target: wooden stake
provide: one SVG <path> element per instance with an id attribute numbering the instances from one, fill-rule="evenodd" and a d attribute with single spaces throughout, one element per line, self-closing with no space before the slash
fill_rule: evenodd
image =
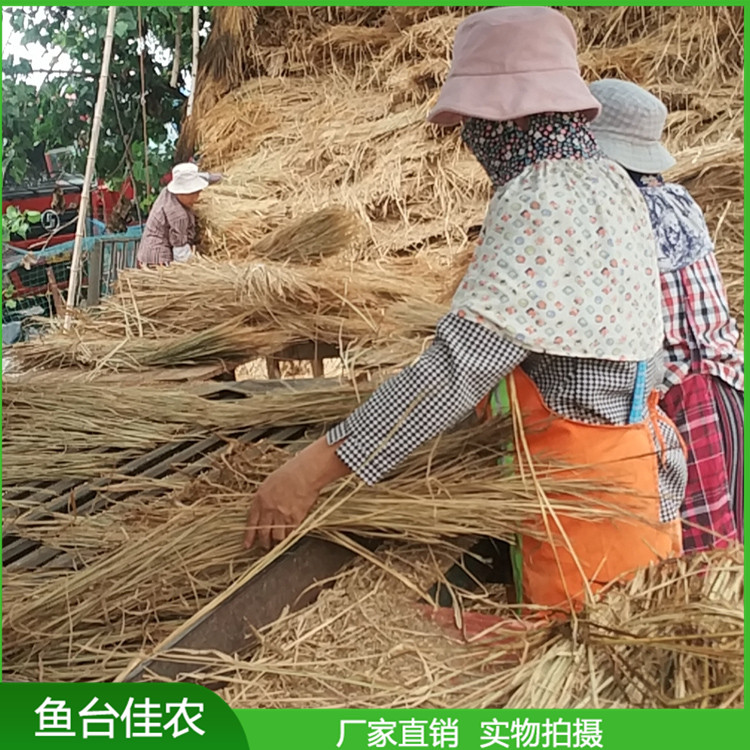
<path id="1" fill-rule="evenodd" d="M 96 102 L 83 184 L 78 214 L 75 238 L 71 264 L 71 273 L 68 287 L 66 311 L 64 326 L 65 330 L 69 329 L 71 321 L 71 312 L 74 307 L 80 283 L 82 263 L 82 242 L 85 232 L 85 225 L 90 197 L 90 189 L 94 174 L 95 161 L 102 118 L 103 107 L 105 102 L 117 6 L 110 6 L 105 34 L 103 56 Z"/>
<path id="2" fill-rule="evenodd" d="M 53 269 L 50 265 L 46 265 L 46 272 L 49 292 L 52 296 L 55 313 L 58 316 L 65 314 L 65 307 L 56 280 Z"/>
<path id="3" fill-rule="evenodd" d="M 193 6 L 193 14 L 192 37 L 193 44 L 192 65 L 192 83 L 187 106 L 187 116 L 189 117 L 192 112 L 197 79 L 199 40 L 199 18 L 200 10 L 199 6 Z"/>

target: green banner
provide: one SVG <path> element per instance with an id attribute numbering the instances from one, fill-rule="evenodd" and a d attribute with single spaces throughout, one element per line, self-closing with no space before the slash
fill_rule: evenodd
<path id="1" fill-rule="evenodd" d="M 184 683 L 90 684 L 6 684 L 0 684 L 0 719 L 5 748 L 92 748 L 167 745 L 178 748 L 220 748 L 224 750 L 272 750 L 278 747 L 311 750 L 367 750 L 371 748 L 428 748 L 444 750 L 485 750 L 489 748 L 598 748 L 609 750 L 663 750 L 664 746 L 707 747 L 720 742 L 721 747 L 731 748 L 744 745 L 745 711 L 661 710 L 541 710 L 315 709 L 232 710 L 215 694 L 200 686 Z"/>
<path id="2" fill-rule="evenodd" d="M 163 745 L 186 750 L 194 748 L 219 748 L 245 750 L 248 744 L 236 714 L 215 693 L 196 685 L 185 683 L 94 684 L 16 684 L 2 683 L 0 687 L 0 723 L 4 748 L 102 748 Z"/>
<path id="3" fill-rule="evenodd" d="M 679 746 L 686 748 L 710 747 L 719 741 L 722 749 L 746 745 L 744 711 L 664 710 L 506 710 L 477 709 L 443 710 L 272 709 L 236 711 L 248 738 L 248 746 L 252 750 L 276 747 L 312 750 L 366 750 L 370 748 L 430 748 L 468 750 L 481 750 L 501 748 L 600 748 L 608 750 L 653 750 Z"/>

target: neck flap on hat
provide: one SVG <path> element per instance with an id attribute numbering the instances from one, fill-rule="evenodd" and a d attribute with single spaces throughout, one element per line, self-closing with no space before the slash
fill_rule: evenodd
<path id="1" fill-rule="evenodd" d="M 461 134 L 463 140 L 486 171 L 495 189 L 500 187 L 518 175 L 529 166 L 544 160 L 585 159 L 602 156 L 585 117 L 579 113 L 545 113 L 530 116 L 527 130 L 522 129 L 515 121 L 499 122 L 470 117 L 464 123 Z"/>
<path id="2" fill-rule="evenodd" d="M 714 252 L 714 245 L 702 211 L 690 194 L 683 186 L 665 181 L 661 174 L 646 174 L 628 171 L 629 176 L 639 188 L 648 208 L 657 244 L 659 271 L 665 273 L 680 270 Z"/>
<path id="3" fill-rule="evenodd" d="M 585 158 L 593 152 L 586 139 L 574 138 L 570 149 L 561 140 L 552 151 L 552 138 L 541 136 L 542 148 L 531 152 L 524 148 L 522 157 L 533 161 L 511 179 L 506 178 L 521 165 L 509 170 L 503 152 L 492 151 L 503 169 L 499 171 L 492 162 L 488 167 L 504 184 L 497 186 L 484 221 L 479 245 L 452 302 L 452 312 L 486 326 L 529 351 L 553 355 L 621 361 L 640 361 L 652 358 L 662 346 L 661 303 L 654 237 L 646 205 L 636 186 L 619 166 L 604 158 Z M 576 158 L 556 156 L 573 152 L 583 154 Z M 553 155 L 538 159 L 539 152 Z"/>

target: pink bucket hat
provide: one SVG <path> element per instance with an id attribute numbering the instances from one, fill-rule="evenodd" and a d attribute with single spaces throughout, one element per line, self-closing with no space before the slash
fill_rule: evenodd
<path id="1" fill-rule="evenodd" d="M 575 31 L 570 21 L 558 11 L 543 7 L 498 7 L 472 14 L 459 25 L 455 38 L 452 65 L 436 105 L 428 116 L 428 121 L 445 126 L 456 125 L 468 116 L 497 121 L 506 121 L 542 112 L 582 112 L 590 121 L 600 112 L 600 106 L 581 77 L 576 54 L 577 46 Z"/>

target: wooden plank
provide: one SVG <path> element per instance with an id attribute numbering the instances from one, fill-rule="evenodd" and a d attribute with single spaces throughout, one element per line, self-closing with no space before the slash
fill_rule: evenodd
<path id="1" fill-rule="evenodd" d="M 102 242 L 96 242 L 88 254 L 88 276 L 87 299 L 87 307 L 93 307 L 99 304 L 101 295 L 102 251 Z"/>
<path id="2" fill-rule="evenodd" d="M 55 483 L 53 480 L 48 480 L 36 481 L 32 479 L 33 484 L 27 485 L 14 485 L 7 489 L 3 486 L 3 501 L 24 501 L 31 496 L 38 495 L 46 495 L 49 497 L 59 494 L 59 492 L 86 481 L 85 477 L 76 479 L 60 480 L 69 483 L 69 486 L 62 490 L 55 489 L 55 486 L 60 484 L 60 482 Z M 3 518 L 11 517 L 9 511 L 13 511 L 17 509 L 2 507 Z"/>
<path id="3" fill-rule="evenodd" d="M 215 650 L 230 654 L 248 646 L 249 626 L 259 629 L 276 620 L 285 608 L 296 611 L 312 603 L 327 584 L 322 583 L 333 576 L 355 557 L 355 553 L 331 542 L 314 538 L 303 538 L 265 570 L 257 575 L 225 602 L 209 613 L 182 637 L 169 644 L 168 648 Z M 140 680 L 146 668 L 168 679 L 174 680 L 179 674 L 199 670 L 201 665 L 170 661 L 168 656 L 161 656 L 139 665 L 124 680 L 130 682 Z"/>
<path id="4" fill-rule="evenodd" d="M 86 482 L 86 478 L 73 478 L 61 480 L 45 488 L 39 488 L 23 497 L 23 502 L 35 505 L 41 505 L 59 496 L 63 493 L 68 493 Z M 3 511 L 3 518 L 14 518 L 26 512 L 16 508 L 7 508 L 7 516 Z"/>
<path id="5" fill-rule="evenodd" d="M 266 371 L 267 377 L 270 381 L 278 379 L 281 377 L 279 362 L 275 358 L 271 357 L 266 357 L 265 359 Z"/>
<path id="6" fill-rule="evenodd" d="M 65 309 L 65 305 L 63 302 L 52 267 L 48 265 L 46 267 L 46 273 L 48 281 L 48 289 L 52 296 L 55 313 L 55 315 L 60 316 L 64 315 Z"/>
<path id="7" fill-rule="evenodd" d="M 245 380 L 224 383 L 210 382 L 197 384 L 190 388 L 191 392 L 207 398 L 216 398 L 226 395 L 236 394 L 242 396 L 249 396 L 262 394 L 280 390 L 295 392 L 318 389 L 324 390 L 336 387 L 340 382 L 335 378 L 296 378 L 285 380 Z"/>
<path id="8" fill-rule="evenodd" d="M 319 358 L 337 358 L 341 355 L 338 347 L 327 343 L 317 342 L 304 342 L 286 347 L 271 357 L 272 359 L 281 360 L 311 360 Z"/>

